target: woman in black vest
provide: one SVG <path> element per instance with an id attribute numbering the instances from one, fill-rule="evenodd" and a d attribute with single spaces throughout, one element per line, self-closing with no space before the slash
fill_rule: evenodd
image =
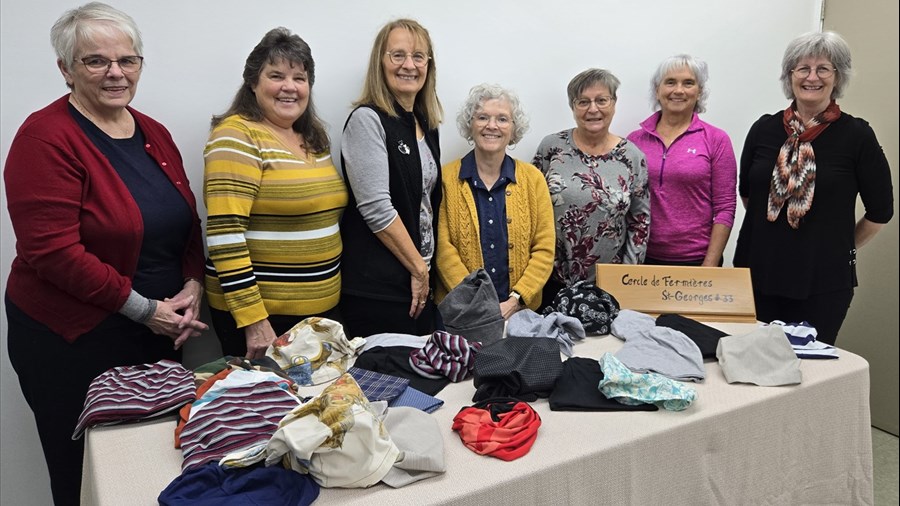
<path id="1" fill-rule="evenodd" d="M 381 29 L 375 40 L 362 93 L 345 125 L 341 148 L 343 171 L 350 188 L 350 200 L 340 225 L 343 242 L 341 311 L 346 333 L 351 337 L 387 332 L 422 335 L 433 332 L 435 310 L 432 294 L 437 215 L 441 198 L 440 154 L 437 131 L 443 112 L 435 91 L 436 69 L 429 32 L 414 20 L 402 19 L 388 23 Z"/>

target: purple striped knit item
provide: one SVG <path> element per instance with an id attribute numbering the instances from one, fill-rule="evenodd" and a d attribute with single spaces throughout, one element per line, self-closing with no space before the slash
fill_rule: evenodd
<path id="1" fill-rule="evenodd" d="M 193 373 L 175 361 L 162 360 L 156 363 L 131 366 L 121 366 L 108 370 L 95 378 L 88 389 L 83 409 L 72 437 L 73 441 L 79 439 L 88 427 L 103 425 L 109 425 L 151 418 L 177 410 L 183 405 L 194 400 L 196 390 Z"/>
<path id="2" fill-rule="evenodd" d="M 464 380 L 470 375 L 473 368 L 476 354 L 481 348 L 481 343 L 476 341 L 468 342 L 464 337 L 436 330 L 421 350 L 415 350 L 410 353 L 410 364 L 418 374 L 428 378 L 437 379 L 447 377 L 453 382 L 458 382 Z"/>

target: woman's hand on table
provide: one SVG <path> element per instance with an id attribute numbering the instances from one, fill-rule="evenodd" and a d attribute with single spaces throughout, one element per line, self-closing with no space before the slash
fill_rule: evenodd
<path id="1" fill-rule="evenodd" d="M 246 346 L 247 350 L 246 359 L 258 359 L 264 357 L 268 348 L 274 341 L 277 337 L 268 319 L 264 319 L 245 327 Z"/>

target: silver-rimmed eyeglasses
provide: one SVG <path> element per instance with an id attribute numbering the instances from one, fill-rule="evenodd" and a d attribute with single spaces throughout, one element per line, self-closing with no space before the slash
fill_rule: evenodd
<path id="1" fill-rule="evenodd" d="M 512 124 L 512 119 L 505 115 L 493 116 L 482 113 L 477 113 L 472 119 L 473 124 L 477 126 L 487 126 L 493 120 L 497 127 L 502 128 L 506 128 Z"/>
<path id="2" fill-rule="evenodd" d="M 821 65 L 816 67 L 815 68 L 815 73 L 819 78 L 824 79 L 831 77 L 838 70 L 831 66 Z M 791 70 L 793 75 L 801 79 L 807 78 L 814 70 L 808 66 L 801 66 Z"/>
<path id="3" fill-rule="evenodd" d="M 593 102 L 599 109 L 605 109 L 611 106 L 615 99 L 607 96 L 602 96 L 592 99 L 584 98 L 580 98 L 573 101 L 573 106 L 579 110 L 588 110 Z"/>
<path id="4" fill-rule="evenodd" d="M 105 57 L 93 55 L 85 57 L 80 60 L 91 73 L 98 74 L 106 73 L 110 70 L 113 63 L 116 63 L 123 73 L 135 73 L 141 70 L 144 57 L 136 55 L 126 56 L 116 59 L 110 59 Z"/>
<path id="5" fill-rule="evenodd" d="M 415 67 L 421 68 L 426 66 L 431 57 L 425 53 L 421 52 L 407 53 L 403 51 L 389 51 L 385 53 L 389 56 L 392 63 L 396 65 L 403 65 L 407 58 L 411 58 Z"/>

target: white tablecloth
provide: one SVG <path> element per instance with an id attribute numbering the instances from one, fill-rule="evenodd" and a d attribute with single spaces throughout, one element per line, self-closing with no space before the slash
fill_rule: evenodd
<path id="1" fill-rule="evenodd" d="M 388 504 L 393 506 L 428 504 L 480 505 L 621 504 L 649 505 L 756 504 L 872 504 L 873 480 L 868 363 L 859 356 L 840 349 L 840 360 L 802 360 L 802 385 L 779 387 L 727 384 L 717 362 L 706 362 L 706 382 L 694 384 L 699 398 L 683 412 L 553 412 L 544 398 L 531 404 L 544 421 L 530 453 L 512 463 L 478 455 L 465 448 L 450 425 L 459 408 L 471 404 L 474 388 L 471 380 L 448 386 L 438 395 L 446 404 L 433 414 L 443 428 L 447 473 L 396 490 L 380 484 L 368 489 L 322 489 L 317 504 L 365 505 Z M 156 504 L 157 495 L 180 473 L 181 451 L 173 448 L 173 417 L 139 424 L 97 428 L 87 431 L 82 504 L 113 505 Z M 590 337 L 574 346 L 574 355 L 598 358 L 605 352 L 617 350 L 622 344 L 616 337 Z M 729 333 L 742 335 L 755 326 L 747 324 L 714 324 Z"/>

